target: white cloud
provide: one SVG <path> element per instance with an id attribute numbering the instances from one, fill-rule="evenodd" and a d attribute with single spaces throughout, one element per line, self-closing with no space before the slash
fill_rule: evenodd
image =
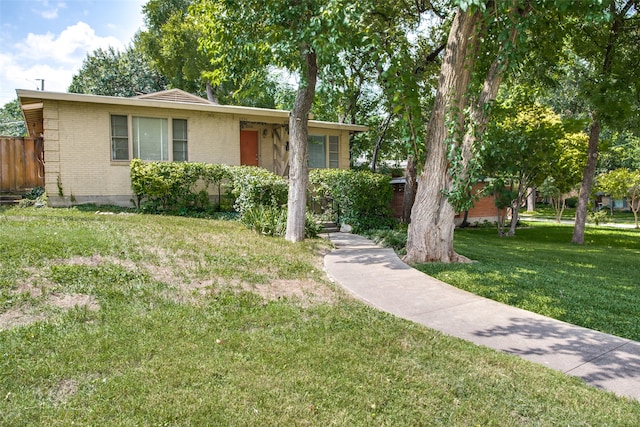
<path id="1" fill-rule="evenodd" d="M 45 90 L 64 92 L 68 89 L 74 75 L 80 68 L 85 57 L 96 49 L 101 48 L 105 49 L 111 46 L 117 49 L 124 49 L 124 43 L 114 36 L 102 37 L 98 36 L 90 26 L 83 22 L 67 27 L 58 35 L 50 33 L 42 34 L 29 33 L 24 39 L 14 45 L 14 48 L 0 53 L 0 107 L 15 98 L 15 88 L 36 89 L 41 87 L 37 79 L 45 79 Z"/>
<path id="2" fill-rule="evenodd" d="M 74 73 L 78 71 L 79 66 L 57 66 L 45 63 L 29 64 L 18 62 L 11 55 L 0 55 L 0 80 L 2 83 L 2 88 L 0 91 L 0 107 L 15 98 L 15 88 L 34 89 L 40 89 L 41 85 L 38 79 L 45 79 L 45 90 L 61 92 L 65 92 L 70 84 Z"/>
<path id="3" fill-rule="evenodd" d="M 103 37 L 97 36 L 94 30 L 87 24 L 81 21 L 76 24 L 68 27 L 57 36 L 51 33 L 43 34 L 39 34 L 29 33 L 24 41 L 18 44 L 19 56 L 24 59 L 29 59 L 34 61 L 43 60 L 52 60 L 59 63 L 74 64 L 83 59 L 88 54 L 99 48 L 105 48 L 112 46 L 118 49 L 122 49 L 123 45 L 121 41 L 114 37 Z"/>
<path id="4" fill-rule="evenodd" d="M 67 6 L 65 2 L 57 2 L 55 6 L 50 6 L 48 1 L 45 0 L 40 8 L 41 9 L 32 9 L 32 12 L 39 15 L 43 18 L 49 20 L 55 19 L 59 17 L 59 13 L 58 13 L 60 9 L 65 9 Z"/>
<path id="5" fill-rule="evenodd" d="M 50 19 L 54 19 L 58 17 L 58 9 L 56 8 L 54 9 L 53 9 L 41 11 L 39 13 L 42 18 L 52 20 Z"/>

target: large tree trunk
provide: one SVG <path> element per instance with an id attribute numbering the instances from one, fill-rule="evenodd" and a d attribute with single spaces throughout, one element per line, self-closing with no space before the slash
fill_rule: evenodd
<path id="1" fill-rule="evenodd" d="M 466 94 L 472 71 L 474 59 L 469 54 L 474 41 L 474 35 L 480 22 L 481 12 L 468 13 L 458 9 L 449 34 L 440 74 L 437 92 L 431 117 L 427 129 L 425 166 L 418 179 L 416 197 L 411 214 L 412 220 L 408 230 L 407 253 L 403 260 L 410 263 L 437 261 L 442 262 L 456 262 L 466 260 L 453 251 L 454 220 L 455 212 L 446 195 L 451 185 L 451 177 L 448 172 L 447 143 L 447 116 L 453 114 L 459 130 L 463 129 L 464 119 L 462 114 L 467 104 Z M 453 110 L 457 109 L 458 115 Z"/>
<path id="2" fill-rule="evenodd" d="M 598 146 L 601 126 L 599 118 L 594 118 L 591 124 L 588 145 L 588 158 L 584 171 L 577 204 L 574 228 L 572 239 L 572 243 L 580 244 L 584 244 L 584 235 L 587 213 L 588 203 L 595 174 L 598 156 Z"/>
<path id="3" fill-rule="evenodd" d="M 306 204 L 306 195 L 308 180 L 308 117 L 314 100 L 318 69 L 315 53 L 309 51 L 308 46 L 302 46 L 302 53 L 304 65 L 301 71 L 301 82 L 297 92 L 294 105 L 289 122 L 290 164 L 289 181 L 288 206 L 286 240 L 293 242 L 298 242 L 304 240 L 305 234 Z"/>
<path id="4" fill-rule="evenodd" d="M 407 253 L 404 259 L 407 263 L 430 262 L 469 262 L 467 258 L 458 254 L 453 250 L 454 218 L 456 211 L 445 195 L 454 187 L 454 173 L 457 186 L 462 185 L 468 188 L 472 183 L 468 171 L 477 135 L 483 132 L 490 117 L 485 107 L 495 99 L 508 62 L 504 49 L 515 44 L 517 29 L 514 23 L 507 42 L 503 43 L 498 54 L 487 72 L 482 89 L 471 107 L 471 123 L 465 122 L 465 111 L 469 103 L 467 93 L 470 79 L 474 69 L 480 34 L 479 29 L 482 24 L 482 12 L 469 13 L 458 9 L 450 31 L 442 64 L 437 93 L 427 131 L 426 144 L 427 154 L 425 166 L 418 180 L 416 199 L 411 215 L 412 219 L 408 232 Z M 462 156 L 459 169 L 451 172 L 447 141 L 449 130 L 463 135 L 462 142 L 458 143 Z M 447 129 L 453 120 L 455 129 Z"/>

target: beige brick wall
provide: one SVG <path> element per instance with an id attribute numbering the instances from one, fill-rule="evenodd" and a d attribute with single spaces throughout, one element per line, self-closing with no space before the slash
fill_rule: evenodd
<path id="1" fill-rule="evenodd" d="M 44 111 L 46 178 L 46 189 L 51 198 L 52 205 L 65 205 L 84 202 L 128 204 L 132 197 L 129 174 L 129 162 L 111 162 L 110 119 L 111 114 L 150 117 L 188 119 L 188 156 L 190 161 L 213 163 L 240 164 L 239 139 L 239 122 L 230 114 L 217 114 L 179 110 L 115 106 L 77 103 L 58 101 L 46 101 Z M 58 176 L 63 190 L 63 198 L 58 197 Z"/>
<path id="2" fill-rule="evenodd" d="M 44 107 L 45 186 L 52 205 L 57 206 L 78 203 L 109 203 L 128 205 L 133 197 L 130 186 L 129 161 L 115 162 L 111 160 L 110 116 L 114 114 L 131 116 L 186 119 L 188 124 L 188 161 L 240 165 L 240 122 L 246 118 L 231 114 L 213 113 L 196 111 L 95 104 L 45 100 Z M 260 156 L 261 166 L 273 170 L 273 134 L 269 131 L 263 134 L 262 129 L 271 129 L 270 125 L 254 124 L 260 135 Z M 349 168 L 349 133 L 334 130 L 310 128 L 311 133 L 334 134 L 341 135 L 340 158 L 340 168 Z M 59 197 L 59 184 L 62 189 L 63 197 Z"/>

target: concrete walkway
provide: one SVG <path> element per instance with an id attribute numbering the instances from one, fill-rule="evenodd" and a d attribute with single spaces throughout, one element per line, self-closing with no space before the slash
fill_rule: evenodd
<path id="1" fill-rule="evenodd" d="M 330 233 L 329 238 L 337 248 L 324 258 L 325 269 L 331 278 L 369 305 L 444 333 L 511 354 L 585 380 L 592 385 L 640 400 L 640 343 L 579 327 L 506 305 L 463 291 L 431 277 L 404 264 L 391 249 L 379 247 L 369 240 L 360 236 L 343 233 Z"/>

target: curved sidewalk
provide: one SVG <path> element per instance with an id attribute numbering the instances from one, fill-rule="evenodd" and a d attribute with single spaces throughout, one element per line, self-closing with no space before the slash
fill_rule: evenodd
<path id="1" fill-rule="evenodd" d="M 330 233 L 329 238 L 337 248 L 324 258 L 325 269 L 333 280 L 362 300 L 374 307 L 447 334 L 514 355 L 580 378 L 593 385 L 619 394 L 640 400 L 640 343 L 576 326 L 490 300 L 453 287 L 404 264 L 391 249 L 380 247 L 364 237 L 343 233 Z"/>

